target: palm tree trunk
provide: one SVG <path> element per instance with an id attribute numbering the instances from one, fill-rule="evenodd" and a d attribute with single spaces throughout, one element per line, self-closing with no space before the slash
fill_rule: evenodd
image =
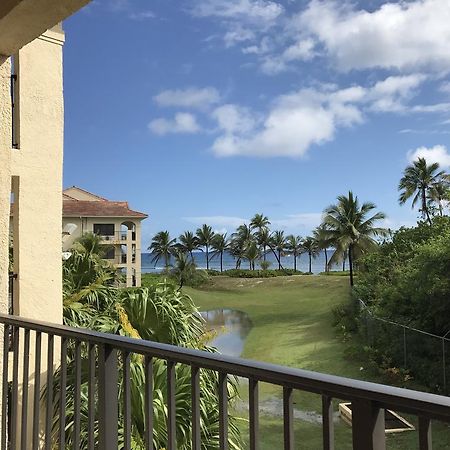
<path id="1" fill-rule="evenodd" d="M 208 271 L 209 269 L 209 248 L 207 244 L 206 246 L 206 267 Z"/>
<path id="2" fill-rule="evenodd" d="M 311 252 L 307 253 L 309 254 L 309 273 L 312 273 L 312 254 Z"/>
<path id="3" fill-rule="evenodd" d="M 325 247 L 324 251 L 325 257 L 325 272 L 328 272 L 329 270 L 328 263 L 328 259 L 327 250 Z"/>
<path id="4" fill-rule="evenodd" d="M 263 260 L 266 261 L 266 244 L 264 244 L 263 247 Z"/>
<path id="5" fill-rule="evenodd" d="M 281 251 L 278 251 L 278 261 L 279 265 L 278 269 L 281 270 Z"/>
<path id="6" fill-rule="evenodd" d="M 193 251 L 191 250 L 189 251 L 191 258 L 192 262 L 196 262 L 194 260 L 193 254 Z"/>
<path id="7" fill-rule="evenodd" d="M 343 258 L 343 262 L 342 271 L 345 272 L 345 267 L 346 257 L 346 253 L 344 253 Z"/>
<path id="8" fill-rule="evenodd" d="M 221 252 L 220 265 L 220 269 L 222 273 L 223 271 L 223 252 Z"/>
<path id="9" fill-rule="evenodd" d="M 352 245 L 350 245 L 348 251 L 349 266 L 350 274 L 350 284 L 353 288 L 354 283 L 353 274 L 353 260 L 352 249 Z"/>
<path id="10" fill-rule="evenodd" d="M 294 251 L 294 270 L 296 273 L 297 269 L 297 255 Z"/>
<path id="11" fill-rule="evenodd" d="M 430 225 L 432 224 L 427 205 L 426 192 L 425 187 L 422 187 L 422 214 L 425 215 Z"/>

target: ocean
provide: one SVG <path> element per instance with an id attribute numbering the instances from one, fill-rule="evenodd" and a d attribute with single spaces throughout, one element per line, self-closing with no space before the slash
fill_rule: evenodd
<path id="1" fill-rule="evenodd" d="M 153 254 L 149 253 L 142 253 L 142 273 L 157 273 L 163 271 L 163 262 L 161 259 L 156 265 L 152 262 Z M 316 274 L 325 271 L 325 256 L 323 251 L 317 257 L 312 259 L 312 272 Z M 309 271 L 309 258 L 307 254 L 302 254 L 297 260 L 297 270 L 304 272 Z M 197 268 L 206 269 L 206 256 L 204 252 L 194 252 L 194 258 Z M 223 259 L 223 270 L 234 269 L 236 264 L 234 257 L 225 252 Z M 281 258 L 281 262 L 284 268 L 292 269 L 294 260 L 293 256 L 285 256 Z M 266 258 L 271 264 L 269 269 L 277 269 L 278 265 L 277 261 L 273 254 L 267 254 Z M 214 257 L 209 264 L 210 269 L 220 270 L 220 257 Z M 241 269 L 248 269 L 249 265 L 248 261 L 243 260 L 241 263 Z M 332 270 L 342 270 L 342 264 L 332 268 Z M 332 250 L 328 252 L 328 257 L 332 255 Z M 348 263 L 345 268 L 348 269 Z M 256 267 L 259 268 L 259 263 Z"/>

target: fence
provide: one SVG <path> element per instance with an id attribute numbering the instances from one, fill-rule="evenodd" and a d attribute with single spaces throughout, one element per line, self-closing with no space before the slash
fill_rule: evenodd
<path id="1" fill-rule="evenodd" d="M 418 381 L 428 386 L 437 392 L 448 395 L 450 390 L 450 355 L 448 354 L 450 346 L 450 340 L 446 335 L 440 336 L 399 323 L 376 316 L 363 301 L 359 299 L 359 304 L 361 315 L 362 334 L 370 346 L 379 349 L 383 349 L 383 353 L 397 366 L 404 369 Z"/>

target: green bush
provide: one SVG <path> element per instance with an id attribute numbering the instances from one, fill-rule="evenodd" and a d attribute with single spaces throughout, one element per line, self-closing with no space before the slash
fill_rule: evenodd
<path id="1" fill-rule="evenodd" d="M 303 273 L 299 271 L 294 271 L 293 269 L 275 270 L 259 270 L 237 269 L 231 269 L 223 272 L 223 276 L 224 275 L 235 278 L 269 278 L 281 276 L 299 275 Z"/>

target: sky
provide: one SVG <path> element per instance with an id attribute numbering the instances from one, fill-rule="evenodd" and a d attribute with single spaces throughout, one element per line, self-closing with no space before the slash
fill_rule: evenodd
<path id="1" fill-rule="evenodd" d="M 132 208 L 150 214 L 143 224 L 143 248 L 147 248 L 154 233 L 165 229 L 175 236 L 208 222 L 217 231 L 228 232 L 257 213 L 268 215 L 274 228 L 305 237 L 320 221 L 322 210 L 351 189 L 361 201 L 371 201 L 388 216 L 383 225 L 392 228 L 414 224 L 418 215 L 409 205 L 399 206 L 397 186 L 405 167 L 419 156 L 439 162 L 444 170 L 450 167 L 450 6 L 449 0 L 380 1 L 286 0 L 96 0 L 65 22 L 66 42 L 64 52 L 65 90 L 65 144 L 64 187 L 76 185 L 112 200 L 128 200 Z"/>

